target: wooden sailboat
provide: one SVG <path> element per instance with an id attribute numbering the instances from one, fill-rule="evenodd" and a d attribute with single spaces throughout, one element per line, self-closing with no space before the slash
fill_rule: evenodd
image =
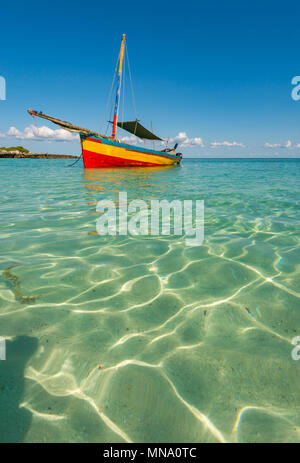
<path id="1" fill-rule="evenodd" d="M 177 143 L 173 149 L 167 149 L 160 151 L 121 142 L 116 138 L 117 126 L 143 140 L 161 141 L 163 140 L 141 125 L 138 120 L 132 121 L 118 121 L 119 104 L 122 79 L 122 70 L 125 42 L 125 33 L 122 38 L 118 64 L 118 69 L 116 91 L 114 110 L 114 117 L 112 123 L 112 136 L 106 136 L 99 133 L 82 128 L 50 116 L 38 111 L 28 110 L 28 114 L 46 119 L 58 125 L 66 130 L 79 133 L 81 142 L 83 163 L 85 168 L 117 167 L 132 166 L 159 166 L 179 164 L 182 158 L 181 153 L 175 153 L 177 147 Z"/>

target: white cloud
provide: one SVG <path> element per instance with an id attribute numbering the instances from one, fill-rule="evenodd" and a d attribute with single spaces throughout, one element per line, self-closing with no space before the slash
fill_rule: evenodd
<path id="1" fill-rule="evenodd" d="M 142 143 L 142 140 L 141 140 L 137 137 L 134 135 L 130 135 L 132 136 L 125 136 L 120 138 L 119 140 L 124 143 L 127 144 L 127 143 L 133 145 L 137 145 L 138 143 Z"/>
<path id="2" fill-rule="evenodd" d="M 203 139 L 199 137 L 189 138 L 186 133 L 186 132 L 179 132 L 177 136 L 168 140 L 171 143 L 177 143 L 182 147 L 187 147 L 198 146 L 203 147 L 204 145 L 202 140 Z"/>
<path id="3" fill-rule="evenodd" d="M 23 132 L 22 132 L 15 127 L 14 126 L 10 127 L 10 128 L 5 136 L 13 137 L 17 139 L 24 140 L 38 140 L 59 141 L 63 141 L 65 142 L 79 140 L 79 134 L 73 134 L 70 132 L 63 129 L 56 129 L 54 130 L 46 126 L 37 127 L 33 125 L 30 125 L 25 128 Z"/>
<path id="4" fill-rule="evenodd" d="M 222 146 L 229 147 L 245 147 L 245 145 L 243 143 L 235 142 L 236 141 L 232 142 L 224 141 L 222 142 L 212 142 L 210 143 L 210 147 L 214 148 Z"/>
<path id="5" fill-rule="evenodd" d="M 182 147 L 203 146 L 204 146 L 202 139 L 200 137 L 190 138 L 189 138 L 185 132 L 179 132 L 177 136 L 168 140 L 168 144 L 177 143 Z M 124 143 L 128 143 L 134 145 L 142 144 L 143 142 L 144 141 L 133 135 L 130 136 L 120 137 L 120 141 Z M 162 144 L 161 145 L 165 146 L 165 141 L 163 141 L 158 143 Z M 152 140 L 148 140 L 149 143 Z"/>
<path id="6" fill-rule="evenodd" d="M 220 142 L 212 142 L 206 145 L 201 137 L 189 137 L 186 132 L 180 132 L 174 137 L 168 139 L 168 144 L 169 148 L 172 144 L 178 143 L 180 148 L 189 148 L 197 146 L 202 148 L 206 146 L 214 148 L 221 146 L 228 147 L 245 147 L 244 143 L 239 143 L 235 141 L 231 142 L 226 141 Z M 138 145 L 143 143 L 143 141 L 132 134 L 131 136 L 125 136 L 120 138 L 120 142 L 127 143 L 134 145 Z M 167 140 L 161 142 L 160 141 L 161 145 L 165 147 Z"/>
<path id="7" fill-rule="evenodd" d="M 289 139 L 285 144 L 280 144 L 278 143 L 272 144 L 268 142 L 267 141 L 264 145 L 265 148 L 284 148 L 288 149 L 292 147 L 292 143 Z M 298 147 L 298 145 L 295 146 Z M 300 145 L 299 146 L 300 148 Z"/>
<path id="8" fill-rule="evenodd" d="M 0 138 L 5 138 L 6 136 L 6 134 L 2 133 L 0 133 Z"/>
<path id="9" fill-rule="evenodd" d="M 282 146 L 279 144 L 271 144 L 267 142 L 264 144 L 265 149 L 266 148 L 278 148 Z"/>

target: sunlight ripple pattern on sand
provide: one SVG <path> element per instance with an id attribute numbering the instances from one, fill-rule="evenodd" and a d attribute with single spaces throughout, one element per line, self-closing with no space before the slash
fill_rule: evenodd
<path id="1" fill-rule="evenodd" d="M 0 172 L 2 186 L 0 234 L 2 245 L 0 261 L 0 336 L 6 337 L 8 360 L 0 363 L 0 441 L 53 442 L 300 442 L 300 363 L 291 358 L 292 338 L 300 334 L 300 302 L 299 161 L 185 161 L 181 167 L 169 169 L 109 169 L 84 171 L 81 167 L 67 168 L 68 161 L 44 160 L 3 160 Z M 96 231 L 96 203 L 104 199 L 117 200 L 119 191 L 126 191 L 129 199 L 203 199 L 205 203 L 205 240 L 202 246 L 189 247 L 182 236 L 97 236 Z"/>

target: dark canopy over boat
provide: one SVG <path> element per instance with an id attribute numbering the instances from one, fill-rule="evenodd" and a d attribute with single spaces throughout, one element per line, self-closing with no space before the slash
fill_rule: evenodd
<path id="1" fill-rule="evenodd" d="M 157 136 L 141 125 L 138 120 L 134 120 L 136 121 L 131 121 L 117 122 L 118 127 L 122 128 L 123 129 L 132 134 L 136 135 L 137 137 L 142 139 L 157 140 L 161 141 L 162 139 Z"/>
<path id="2" fill-rule="evenodd" d="M 100 136 L 104 138 L 109 138 L 99 133 L 80 127 L 74 125 L 68 122 L 55 118 L 51 116 L 47 115 L 40 111 L 28 110 L 28 113 L 33 116 L 37 116 L 43 118 L 52 122 L 67 130 L 74 132 L 81 133 L 88 135 L 90 134 Z M 141 125 L 138 120 L 133 121 L 117 122 L 117 125 L 121 128 L 132 134 L 136 135 L 137 137 L 142 139 L 157 140 L 161 141 L 162 139 L 157 136 Z"/>

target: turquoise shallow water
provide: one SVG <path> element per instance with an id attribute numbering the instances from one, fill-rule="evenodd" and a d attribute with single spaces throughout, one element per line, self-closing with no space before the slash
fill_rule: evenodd
<path id="1" fill-rule="evenodd" d="M 0 336 L 6 337 L 7 361 L 0 361 L 0 441 L 47 442 L 59 441 L 90 442 L 300 442 L 300 361 L 292 360 L 293 338 L 300 335 L 300 310 L 299 299 L 300 263 L 299 194 L 300 162 L 296 160 L 196 160 L 185 160 L 182 166 L 162 169 L 83 170 L 79 163 L 68 169 L 69 160 L 7 160 L 0 163 L 1 202 L 0 230 L 1 236 L 0 284 Z M 129 199 L 201 199 L 205 201 L 205 239 L 202 246 L 188 247 L 183 236 L 100 236 L 96 234 L 96 203 L 101 199 L 117 200 L 119 191 L 126 191 Z"/>

